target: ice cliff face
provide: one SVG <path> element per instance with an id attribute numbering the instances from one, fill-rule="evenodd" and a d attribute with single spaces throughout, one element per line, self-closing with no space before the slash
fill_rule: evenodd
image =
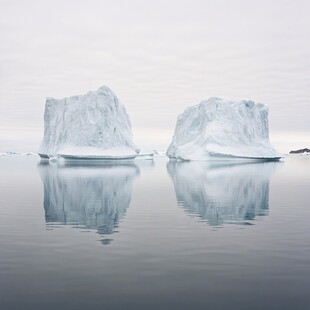
<path id="1" fill-rule="evenodd" d="M 111 90 L 108 87 L 104 86 L 95 91 L 91 91 L 84 95 L 76 96 L 60 99 L 47 98 L 46 103 L 44 117 L 44 138 L 39 149 L 39 154 L 54 155 L 61 153 L 69 155 L 90 156 L 106 156 L 114 157 L 130 155 L 137 155 L 136 148 L 133 142 L 130 120 L 125 108 Z"/>
<path id="2" fill-rule="evenodd" d="M 127 164 L 85 165 L 77 164 L 79 166 L 67 164 L 60 166 L 56 164 L 39 165 L 38 167 L 44 187 L 44 206 L 46 222 L 56 222 L 66 224 L 76 225 L 77 224 L 89 229 L 97 229 L 99 234 L 109 234 L 113 233 L 115 227 L 124 215 L 130 203 L 133 181 L 139 174 L 139 168 L 132 163 Z"/>
<path id="3" fill-rule="evenodd" d="M 241 157 L 272 158 L 280 156 L 272 146 L 269 141 L 268 118 L 268 109 L 265 105 L 251 101 L 242 101 L 238 102 L 226 101 L 219 98 L 211 98 L 196 105 L 188 108 L 178 117 L 175 131 L 172 142 L 167 151 L 168 157 L 186 160 L 206 160 L 211 159 L 215 156 L 234 156 Z"/>
<path id="4" fill-rule="evenodd" d="M 211 226 L 216 226 L 225 223 L 240 223 L 245 221 L 252 220 L 257 216 L 261 216 L 268 215 L 269 203 L 269 183 L 270 177 L 280 163 L 270 162 L 247 164 L 225 164 L 222 162 L 217 165 L 205 162 L 187 162 L 169 161 L 167 165 L 167 170 L 173 181 L 178 205 L 184 208 L 188 213 L 196 215 L 203 219 L 208 221 Z"/>

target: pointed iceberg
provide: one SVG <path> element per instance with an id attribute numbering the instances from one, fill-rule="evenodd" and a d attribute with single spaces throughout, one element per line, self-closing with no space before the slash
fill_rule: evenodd
<path id="1" fill-rule="evenodd" d="M 178 117 L 175 131 L 172 142 L 167 151 L 167 156 L 171 158 L 186 160 L 212 160 L 236 158 L 255 159 L 273 159 L 277 160 L 281 157 L 269 142 L 268 115 L 268 109 L 265 105 L 251 101 L 225 101 L 219 98 L 211 98 L 196 105 L 188 108 Z"/>
<path id="2" fill-rule="evenodd" d="M 137 156 L 138 152 L 134 143 L 129 117 L 125 108 L 119 101 L 113 92 L 107 86 L 102 86 L 96 91 L 91 91 L 86 94 L 62 99 L 47 98 L 46 101 L 44 117 L 44 137 L 38 152 L 41 157 L 61 156 L 67 158 L 90 158 L 113 159 L 122 159 L 133 158 Z"/>

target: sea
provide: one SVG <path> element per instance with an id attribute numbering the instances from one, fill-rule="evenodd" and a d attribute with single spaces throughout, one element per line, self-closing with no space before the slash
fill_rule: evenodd
<path id="1" fill-rule="evenodd" d="M 170 310 L 195 309 L 310 310 L 310 156 L 287 157 L 278 162 L 249 163 L 235 162 L 177 162 L 162 156 L 125 162 L 40 161 L 40 157 L 30 154 L 4 154 L 0 159 L 0 310 L 99 309 Z"/>

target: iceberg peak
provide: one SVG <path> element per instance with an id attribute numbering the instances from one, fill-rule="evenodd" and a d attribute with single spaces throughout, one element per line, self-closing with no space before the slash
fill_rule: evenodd
<path id="1" fill-rule="evenodd" d="M 97 91 L 98 92 L 108 92 L 114 95 L 113 91 L 108 87 L 104 85 L 100 87 L 99 87 Z"/>

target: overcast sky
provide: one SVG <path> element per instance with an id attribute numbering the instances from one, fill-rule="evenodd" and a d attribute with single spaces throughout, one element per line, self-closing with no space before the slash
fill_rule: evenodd
<path id="1" fill-rule="evenodd" d="M 228 0 L 176 1 L 134 1 L 102 0 L 68 1 L 0 0 L 0 150 L 35 151 L 43 135 L 43 115 L 46 96 L 60 98 L 98 89 L 102 85 L 108 85 L 126 107 L 130 117 L 136 143 L 164 149 L 171 140 L 177 116 L 188 106 L 196 104 L 207 98 L 215 96 L 227 99 L 248 99 L 267 104 L 269 108 L 270 137 L 274 145 L 282 152 L 298 147 L 310 147 L 310 0 L 249 1 Z"/>

